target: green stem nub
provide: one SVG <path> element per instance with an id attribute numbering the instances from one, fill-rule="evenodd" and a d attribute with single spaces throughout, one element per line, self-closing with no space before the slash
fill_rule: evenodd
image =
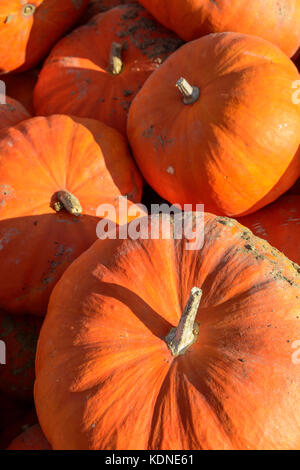
<path id="1" fill-rule="evenodd" d="M 36 7 L 36 5 L 28 3 L 29 4 L 24 5 L 21 12 L 23 16 L 27 17 L 31 16 L 35 13 Z"/>
<path id="2" fill-rule="evenodd" d="M 180 91 L 183 97 L 183 103 L 187 105 L 193 104 L 194 103 L 199 99 L 200 95 L 200 90 L 198 87 L 190 85 L 187 80 L 182 77 L 177 81 L 176 86 Z"/>
<path id="3" fill-rule="evenodd" d="M 195 321 L 195 320 L 202 295 L 202 290 L 196 287 L 193 287 L 190 294 L 188 301 L 180 319 L 179 323 L 177 328 L 172 328 L 169 333 L 166 337 L 165 340 L 173 356 L 176 357 L 185 353 L 188 348 L 197 340 L 199 329 L 199 325 Z"/>
<path id="4" fill-rule="evenodd" d="M 123 66 L 122 57 L 122 51 L 123 45 L 119 43 L 115 42 L 113 42 L 111 46 L 111 48 L 109 60 L 109 65 L 108 70 L 111 74 L 116 75 L 120 74 L 122 70 Z"/>
<path id="5" fill-rule="evenodd" d="M 58 212 L 64 209 L 69 213 L 72 215 L 79 216 L 82 214 L 82 208 L 80 203 L 78 199 L 72 194 L 69 191 L 65 190 L 61 190 L 56 193 L 57 200 L 58 201 L 54 203 L 53 207 L 56 212 Z"/>

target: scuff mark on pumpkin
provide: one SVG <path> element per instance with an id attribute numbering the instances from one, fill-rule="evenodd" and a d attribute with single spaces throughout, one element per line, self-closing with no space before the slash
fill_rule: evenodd
<path id="1" fill-rule="evenodd" d="M 43 279 L 43 284 L 47 284 L 51 283 L 54 279 L 54 278 L 50 276 L 48 277 Z"/>
<path id="2" fill-rule="evenodd" d="M 154 126 L 153 124 L 149 126 L 149 128 L 143 131 L 142 134 L 143 137 L 149 138 L 153 136 Z"/>
<path id="3" fill-rule="evenodd" d="M 132 8 L 131 6 L 130 10 L 125 13 L 120 17 L 125 20 L 130 19 L 135 19 L 138 15 L 138 10 L 141 10 L 141 5 L 138 4 L 135 8 Z"/>
<path id="4" fill-rule="evenodd" d="M 66 262 L 66 263 L 70 263 L 72 261 L 70 257 L 71 256 L 73 252 L 73 248 L 70 247 L 66 248 L 63 244 L 59 244 L 59 246 L 56 242 L 57 247 L 54 256 L 59 259 L 48 261 L 49 265 L 50 263 L 50 268 L 48 273 L 48 277 L 44 278 L 42 282 L 44 283 L 42 284 L 48 284 L 54 280 L 54 278 L 51 274 L 55 274 L 56 269 L 60 266 Z"/>
<path id="5" fill-rule="evenodd" d="M 295 285 L 294 281 L 283 274 L 281 270 L 274 270 L 270 273 L 274 280 L 280 280 L 285 281 L 290 285 L 292 286 Z"/>
<path id="6" fill-rule="evenodd" d="M 123 93 L 125 97 L 130 96 L 134 93 L 133 92 L 132 90 L 124 90 Z"/>
<path id="7" fill-rule="evenodd" d="M 250 244 L 246 244 L 245 247 L 246 250 L 253 250 L 253 248 Z"/>
<path id="8" fill-rule="evenodd" d="M 4 247 L 6 245 L 13 239 L 20 234 L 20 231 L 18 229 L 14 228 L 10 228 L 3 236 L 0 240 L 0 249 L 1 251 Z"/>
<path id="9" fill-rule="evenodd" d="M 164 148 L 166 144 L 170 145 L 173 144 L 174 139 L 168 139 L 167 136 L 158 135 L 156 141 L 154 143 L 154 147 L 157 149 L 159 145 L 163 148 Z"/>
<path id="10" fill-rule="evenodd" d="M 280 18 L 280 22 L 284 21 L 282 17 L 286 15 L 286 6 L 283 2 L 277 1 L 276 6 L 277 6 Z"/>
<path id="11" fill-rule="evenodd" d="M 127 112 L 129 109 L 131 103 L 127 101 L 123 101 L 121 102 L 120 103 L 120 104 L 123 109 L 123 110 Z"/>
<path id="12" fill-rule="evenodd" d="M 148 58 L 156 60 L 157 56 L 163 54 L 168 55 L 176 50 L 183 44 L 182 40 L 174 35 L 174 37 L 150 37 L 147 38 L 145 33 L 148 31 L 151 32 L 155 31 L 159 32 L 161 30 L 161 26 L 151 18 L 144 16 L 144 8 L 137 4 L 138 5 L 132 5 L 129 10 L 128 6 L 124 5 L 124 9 L 128 9 L 121 17 L 122 22 L 121 22 L 116 25 L 122 28 L 117 33 L 118 38 L 129 37 L 130 42 L 141 51 L 143 55 L 147 56 Z M 157 65 L 163 62 L 164 58 L 159 58 Z"/>
<path id="13" fill-rule="evenodd" d="M 11 199 L 14 192 L 13 188 L 9 185 L 7 184 L 3 184 L 1 185 L 0 186 L 0 207 L 1 207 L 5 206 L 8 199 Z"/>

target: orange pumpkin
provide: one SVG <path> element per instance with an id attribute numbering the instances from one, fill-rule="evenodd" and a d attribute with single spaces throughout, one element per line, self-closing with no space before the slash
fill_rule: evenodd
<path id="1" fill-rule="evenodd" d="M 300 276 L 295 267 L 285 256 L 233 220 L 204 213 L 204 232 L 201 231 L 201 216 L 190 217 L 190 226 L 205 237 L 202 249 L 187 249 L 187 240 L 193 238 L 191 230 L 183 239 L 173 239 L 182 218 L 175 219 L 170 238 L 162 228 L 158 239 L 118 240 L 97 241 L 70 266 L 54 289 L 39 339 L 36 360 L 35 402 L 40 424 L 46 437 L 53 449 L 149 450 L 236 449 L 296 449 L 300 445 L 299 368 L 295 364 L 300 352 L 293 349 L 300 336 Z"/>
<path id="2" fill-rule="evenodd" d="M 170 0 L 166 1 L 156 0 L 139 0 L 162 24 L 173 30 L 186 41 L 198 38 L 209 33 L 231 31 L 256 35 L 274 43 L 278 46 L 290 57 L 295 53 L 300 45 L 300 4 L 298 0 L 181 0 Z"/>
<path id="3" fill-rule="evenodd" d="M 40 427 L 38 424 L 36 424 L 25 431 L 20 435 L 13 440 L 7 449 L 8 450 L 51 450 L 49 444 L 44 436 Z"/>
<path id="4" fill-rule="evenodd" d="M 96 215 L 98 206 L 103 203 L 115 204 L 120 195 L 126 195 L 130 201 L 138 202 L 141 198 L 142 182 L 129 153 L 125 139 L 116 131 L 97 121 L 77 119 L 61 115 L 47 117 L 36 117 L 23 122 L 0 133 L 0 308 L 13 313 L 45 314 L 50 293 L 67 266 L 96 240 L 96 226 L 99 219 Z"/>
<path id="5" fill-rule="evenodd" d="M 300 247 L 299 243 L 300 235 L 300 195 L 284 195 L 276 201 L 257 212 L 238 219 L 241 224 L 246 226 L 256 235 L 267 240 L 273 246 L 285 254 L 291 260 L 300 265 Z"/>
<path id="6" fill-rule="evenodd" d="M 237 216 L 253 212 L 276 199 L 290 187 L 300 175 L 300 151 L 295 155 L 299 145 L 300 125 L 300 108 L 292 99 L 294 81 L 300 78 L 295 65 L 276 47 L 260 38 L 233 33 L 211 34 L 182 46 L 156 71 L 149 78 L 133 102 L 128 116 L 128 135 L 135 159 L 145 179 L 160 195 L 171 203 L 186 204 L 204 203 L 207 211 L 220 215 Z"/>
<path id="7" fill-rule="evenodd" d="M 22 70 L 27 70 L 35 65 L 44 57 L 59 38 L 73 25 L 83 12 L 89 0 L 28 0 L 1 0 L 0 7 L 0 73 L 13 71 L 17 69 Z"/>
<path id="8" fill-rule="evenodd" d="M 18 124 L 20 122 L 31 117 L 29 113 L 20 102 L 10 97 L 6 96 L 6 104 L 0 104 L 0 129 Z"/>
<path id="9" fill-rule="evenodd" d="M 6 363 L 1 365 L 0 386 L 0 390 L 17 398 L 27 400 L 32 400 L 34 377 L 34 370 L 36 346 L 37 341 L 42 322 L 42 318 L 34 317 L 29 315 L 25 316 L 16 316 L 10 315 L 4 312 L 0 312 L 0 339 L 5 342 L 6 350 Z"/>
<path id="10" fill-rule="evenodd" d="M 34 102 L 37 115 L 47 115 L 55 113 L 62 113 L 98 119 L 126 134 L 127 113 L 132 100 L 147 78 L 161 63 L 172 52 L 182 43 L 176 36 L 158 24 L 141 6 L 132 4 L 120 6 L 94 17 L 92 22 L 74 31 L 58 43 L 52 51 L 41 71 L 34 93 Z"/>
<path id="11" fill-rule="evenodd" d="M 6 91 L 7 95 L 22 103 L 25 108 L 29 112 L 33 115 L 34 114 L 33 101 L 33 91 L 38 77 L 39 69 L 33 69 L 27 72 L 19 73 L 12 73 L 1 76 L 1 80 L 5 82 L 6 86 Z"/>

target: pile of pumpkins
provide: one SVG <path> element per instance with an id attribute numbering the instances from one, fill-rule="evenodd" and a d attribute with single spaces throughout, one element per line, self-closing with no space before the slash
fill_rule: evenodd
<path id="1" fill-rule="evenodd" d="M 0 105 L 0 341 L 5 346 L 6 362 L 0 365 L 0 448 L 14 450 L 266 450 L 300 449 L 300 182 L 300 0 L 126 0 L 1 0 L 0 5 L 0 79 L 7 92 Z M 154 203 L 167 203 L 191 210 L 196 220 L 198 203 L 204 205 L 203 247 L 187 251 L 185 238 L 177 239 L 173 225 L 168 238 L 160 224 L 158 239 L 97 239 L 97 227 L 101 218 L 96 210 L 102 203 L 116 206 L 120 196 L 126 196 L 130 205 L 146 210 Z"/>

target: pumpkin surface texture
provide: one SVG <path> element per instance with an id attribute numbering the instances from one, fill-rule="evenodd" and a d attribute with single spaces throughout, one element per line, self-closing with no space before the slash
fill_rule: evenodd
<path id="1" fill-rule="evenodd" d="M 36 346 L 39 333 L 42 323 L 42 319 L 34 316 L 15 316 L 2 312 L 0 314 L 0 339 L 5 342 L 6 348 L 6 364 L 1 365 L 0 386 L 1 391 L 24 400 L 32 399 L 32 395 L 34 382 L 34 370 Z"/>
<path id="2" fill-rule="evenodd" d="M 204 213 L 204 243 L 200 250 L 187 249 L 185 238 L 177 239 L 171 235 L 168 239 L 162 239 L 166 234 L 161 228 L 160 239 L 116 240 L 97 241 L 71 265 L 53 291 L 38 343 L 36 364 L 35 402 L 41 428 L 53 449 L 102 449 L 109 450 L 156 449 L 293 449 L 300 445 L 299 367 L 292 362 L 292 343 L 300 338 L 300 276 L 295 267 L 286 257 L 233 220 Z"/>
<path id="3" fill-rule="evenodd" d="M 159 67 L 166 57 L 182 44 L 178 37 L 158 24 L 141 6 L 132 4 L 120 6 L 106 12 L 95 16 L 90 23 L 75 30 L 68 36 L 63 39 L 55 46 L 42 69 L 34 93 L 34 101 L 36 113 L 40 115 L 47 115 L 55 113 L 63 113 L 98 119 L 126 134 L 127 113 L 132 100 L 150 74 Z"/>
<path id="4" fill-rule="evenodd" d="M 0 104 L 0 129 L 12 126 L 22 121 L 31 117 L 29 113 L 22 104 L 18 101 L 10 97 L 6 96 L 6 104 Z"/>
<path id="5" fill-rule="evenodd" d="M 186 204 L 204 203 L 207 211 L 220 215 L 237 216 L 253 212 L 279 197 L 296 181 L 300 174 L 300 152 L 296 153 L 299 145 L 300 127 L 300 108 L 292 99 L 294 81 L 300 78 L 293 62 L 275 46 L 261 38 L 233 33 L 220 33 L 209 35 L 184 45 L 170 57 L 149 78 L 132 103 L 128 118 L 128 136 L 135 159 L 144 177 L 153 189 L 171 203 Z"/>
<path id="6" fill-rule="evenodd" d="M 45 314 L 49 296 L 53 287 L 67 266 L 96 240 L 97 208 L 102 203 L 114 204 L 119 196 L 126 195 L 130 201 L 139 202 L 141 197 L 142 182 L 129 153 L 125 139 L 116 131 L 97 121 L 85 119 L 77 119 L 61 115 L 47 117 L 36 117 L 23 122 L 14 127 L 3 130 L 0 136 L 0 304 L 3 309 L 13 313 Z"/>
<path id="7" fill-rule="evenodd" d="M 1 80 L 5 81 L 6 87 L 6 91 L 7 95 L 23 104 L 23 105 L 32 115 L 34 114 L 33 101 L 33 91 L 38 77 L 39 69 L 33 69 L 27 72 L 19 73 L 12 73 L 1 76 Z"/>
<path id="8" fill-rule="evenodd" d="M 40 427 L 37 423 L 36 425 L 32 426 L 25 431 L 20 435 L 13 440 L 9 446 L 7 450 L 52 450 L 44 436 Z"/>
<path id="9" fill-rule="evenodd" d="M 9 72 L 18 69 L 23 70 L 31 68 L 35 65 L 44 57 L 59 38 L 63 34 L 73 25 L 80 16 L 89 0 L 28 0 L 1 0 L 0 5 L 0 72 Z"/>
<path id="10" fill-rule="evenodd" d="M 126 4 L 137 3 L 137 1 L 133 0 L 90 0 L 80 22 L 81 23 L 83 24 L 89 20 L 95 15 L 99 13 L 102 13 L 110 9 L 120 5 L 122 4 Z"/>
<path id="11" fill-rule="evenodd" d="M 198 38 L 209 33 L 231 31 L 257 35 L 277 45 L 290 57 L 295 53 L 300 45 L 300 4 L 298 0 L 198 0 L 170 0 L 166 1 L 156 0 L 139 0 L 162 24 L 173 30 L 186 41 Z"/>
<path id="12" fill-rule="evenodd" d="M 276 201 L 257 212 L 238 219 L 239 222 L 247 227 L 256 235 L 267 240 L 273 246 L 285 254 L 291 260 L 300 265 L 300 247 L 299 243 L 300 237 L 300 195 L 284 195 Z"/>

